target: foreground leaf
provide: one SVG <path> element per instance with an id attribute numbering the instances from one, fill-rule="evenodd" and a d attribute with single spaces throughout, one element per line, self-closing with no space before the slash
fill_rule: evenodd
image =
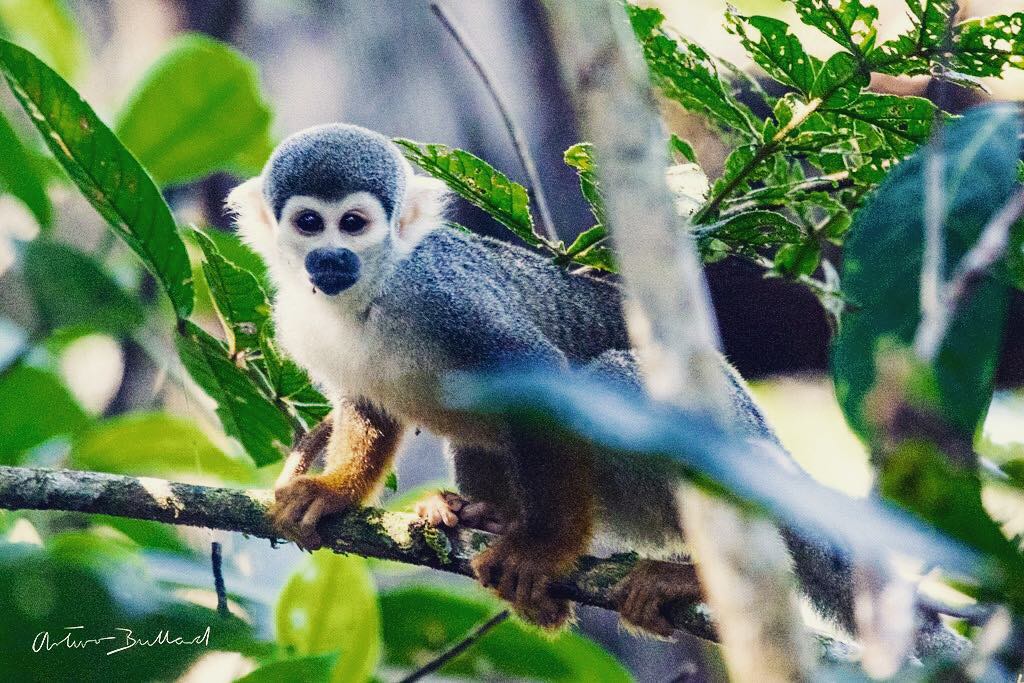
<path id="1" fill-rule="evenodd" d="M 218 170 L 235 170 L 249 174 L 259 174 L 269 150 L 271 112 L 261 93 L 255 65 L 229 45 L 197 34 L 177 38 L 168 51 L 148 71 L 120 113 L 115 128 L 117 135 L 161 184 L 176 184 L 199 178 Z"/>
<path id="2" fill-rule="evenodd" d="M 84 62 L 86 53 L 83 39 L 74 17 L 68 10 L 63 0 L 0 0 L 0 28 L 5 37 L 35 53 L 66 79 L 73 80 Z"/>
<path id="3" fill-rule="evenodd" d="M 176 475 L 186 475 L 217 478 L 230 481 L 250 482 L 256 473 L 251 464 L 231 457 L 211 442 L 210 438 L 193 422 L 170 414 L 158 412 L 135 412 L 98 423 L 74 439 L 69 457 L 73 466 L 79 469 L 131 475 L 172 478 Z"/>
<path id="4" fill-rule="evenodd" d="M 526 189 L 503 174 L 481 159 L 465 151 L 437 144 L 423 144 L 404 139 L 394 139 L 395 143 L 402 149 L 406 157 L 432 176 L 443 181 L 455 192 L 463 198 L 482 209 L 530 245 L 539 246 L 541 241 L 535 230 L 529 206 L 529 198 Z"/>
<path id="5" fill-rule="evenodd" d="M 633 679 L 614 658 L 588 639 L 569 630 L 550 637 L 515 620 L 508 620 L 496 626 L 464 653 L 445 665 L 436 675 L 446 678 L 454 677 L 478 680 L 498 678 L 515 680 L 628 682 Z M 429 587 L 410 586 L 391 590 L 381 595 L 380 602 L 384 628 L 385 662 L 391 666 L 413 669 L 423 665 L 463 638 L 476 626 L 505 607 L 497 599 L 473 598 Z"/>
<path id="6" fill-rule="evenodd" d="M 565 163 L 576 170 L 579 178 L 581 192 L 587 201 L 598 224 L 605 225 L 607 221 L 603 198 L 600 192 L 596 169 L 596 163 L 593 157 L 593 146 L 589 143 L 579 143 L 567 149 L 564 154 Z"/>
<path id="7" fill-rule="evenodd" d="M 65 244 L 39 239 L 26 244 L 24 255 L 24 273 L 42 320 L 49 329 L 72 327 L 83 327 L 91 331 L 105 332 L 114 335 L 123 335 L 137 328 L 144 321 L 144 312 L 136 298 L 126 293 L 90 256 Z"/>
<path id="8" fill-rule="evenodd" d="M 144 169 L 68 83 L 29 52 L 9 42 L 0 40 L 0 67 L 18 100 L 28 113 L 54 155 L 89 201 L 155 276 L 170 298 L 179 318 L 185 319 L 192 309 L 193 295 L 189 260 L 168 206 Z"/>
<path id="9" fill-rule="evenodd" d="M 38 171 L 37 164 L 23 144 L 18 135 L 6 117 L 0 112 L 0 191 L 8 192 L 23 202 L 33 214 L 43 230 L 47 231 L 52 225 L 52 208 L 46 192 L 45 181 Z"/>
<path id="10" fill-rule="evenodd" d="M 375 587 L 364 558 L 321 552 L 308 557 L 292 575 L 280 594 L 275 612 L 275 622 L 277 642 L 299 655 L 312 655 L 337 652 L 337 663 L 330 678 L 333 683 L 353 682 L 363 683 L 376 669 L 381 647 L 381 616 L 377 603 Z"/>
<path id="11" fill-rule="evenodd" d="M 338 655 L 333 653 L 318 655 L 312 655 L 281 660 L 266 664 L 248 674 L 236 680 L 235 683 L 328 683 L 331 679 L 331 674 L 337 664 Z"/>
<path id="12" fill-rule="evenodd" d="M 833 371 L 837 394 L 849 423 L 862 437 L 872 434 L 863 403 L 876 378 L 876 353 L 885 339 L 909 347 L 919 323 L 919 287 L 923 245 L 926 151 L 898 166 L 856 217 L 844 250 L 843 290 L 854 305 L 843 317 L 840 334 L 833 348 Z M 1002 105 L 976 109 L 946 129 L 944 139 L 946 160 L 942 193 L 947 219 L 944 234 L 947 267 L 951 269 L 975 242 L 989 218 L 1000 208 L 1016 187 L 1016 171 L 1020 150 L 1020 121 L 1015 107 Z M 936 362 L 940 407 L 945 418 L 960 431 L 972 436 L 991 399 L 994 370 L 1006 312 L 1008 287 L 990 278 L 980 282 L 958 313 Z"/>
<path id="13" fill-rule="evenodd" d="M 952 66 L 955 70 L 971 76 L 980 77 L 999 77 L 1009 68 L 1024 68 L 1024 11 L 1009 15 L 999 15 L 970 20 L 960 25 L 956 37 Z"/>
<path id="14" fill-rule="evenodd" d="M 870 4 L 865 4 L 858 0 L 792 0 L 800 17 L 803 22 L 820 30 L 845 49 L 855 53 L 868 54 L 873 48 L 877 33 L 878 9 Z"/>
<path id="15" fill-rule="evenodd" d="M 64 385 L 54 374 L 21 364 L 5 370 L 0 376 L 0 425 L 4 425 L 0 443 L 0 463 L 12 465 L 19 464 L 19 455 L 53 437 L 74 435 L 89 425 L 89 419 Z"/>
<path id="16" fill-rule="evenodd" d="M 184 322 L 177 339 L 178 352 L 184 365 L 198 385 L 217 402 L 217 413 L 227 434 L 238 439 L 257 465 L 262 466 L 278 461 L 292 439 L 292 429 L 287 417 L 267 398 L 253 380 L 231 361 L 225 345 L 190 322 Z"/>

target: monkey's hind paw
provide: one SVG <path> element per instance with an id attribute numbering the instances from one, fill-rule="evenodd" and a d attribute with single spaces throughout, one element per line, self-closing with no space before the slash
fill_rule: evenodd
<path id="1" fill-rule="evenodd" d="M 322 540 L 316 528 L 322 518 L 350 507 L 355 503 L 351 498 L 333 489 L 318 476 L 303 475 L 298 477 L 276 490 L 274 503 L 268 513 L 276 529 L 284 536 L 306 550 L 315 550 L 322 547 Z"/>
<path id="2" fill-rule="evenodd" d="M 501 534 L 505 528 L 504 519 L 495 505 L 482 501 L 471 501 L 451 491 L 440 491 L 428 496 L 415 504 L 413 512 L 433 526 L 454 527 L 458 525 L 490 532 L 496 534 Z"/>
<path id="3" fill-rule="evenodd" d="M 553 580 L 558 578 L 565 573 L 557 570 L 554 564 L 543 559 L 545 554 L 542 550 L 532 551 L 517 548 L 502 539 L 475 557 L 471 563 L 478 579 L 483 586 L 494 589 L 500 597 L 511 603 L 516 612 L 525 619 L 542 627 L 552 629 L 562 626 L 574 616 L 569 600 L 554 598 L 549 593 L 549 588 Z"/>
<path id="4" fill-rule="evenodd" d="M 647 560 L 640 560 L 628 575 L 614 587 L 610 596 L 618 608 L 625 625 L 662 638 L 671 638 L 674 628 L 665 616 L 665 608 L 673 602 L 700 600 L 702 595 L 695 568 L 692 564 L 684 564 Z"/>
<path id="5" fill-rule="evenodd" d="M 416 503 L 414 507 L 414 513 L 430 525 L 437 527 L 443 526 L 454 527 L 458 525 L 460 521 L 458 513 L 469 502 L 454 492 L 442 490 L 431 494 Z"/>

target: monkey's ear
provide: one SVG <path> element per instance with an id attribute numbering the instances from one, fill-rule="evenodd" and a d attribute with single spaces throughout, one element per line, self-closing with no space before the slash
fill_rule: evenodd
<path id="1" fill-rule="evenodd" d="M 234 188 L 226 197 L 227 210 L 234 215 L 239 237 L 266 260 L 270 259 L 276 249 L 274 240 L 276 223 L 263 195 L 263 177 L 257 176 Z"/>
<path id="2" fill-rule="evenodd" d="M 401 243 L 411 248 L 432 230 L 439 226 L 443 220 L 443 213 L 451 193 L 443 181 L 428 176 L 417 175 L 410 173 L 408 177 L 408 183 L 397 226 L 397 234 Z"/>

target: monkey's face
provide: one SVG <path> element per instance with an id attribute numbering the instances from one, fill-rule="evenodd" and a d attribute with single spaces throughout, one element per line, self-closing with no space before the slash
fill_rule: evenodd
<path id="1" fill-rule="evenodd" d="M 318 291 L 332 297 L 350 288 L 358 281 L 367 262 L 374 263 L 386 248 L 391 227 L 381 202 L 369 192 L 355 192 L 337 201 L 327 201 L 321 198 L 299 195 L 289 197 L 282 210 L 276 233 L 277 250 L 286 269 L 307 279 L 309 284 Z"/>

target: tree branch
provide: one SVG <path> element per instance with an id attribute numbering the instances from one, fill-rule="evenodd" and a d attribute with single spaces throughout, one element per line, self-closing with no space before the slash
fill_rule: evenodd
<path id="1" fill-rule="evenodd" d="M 273 499 L 273 491 L 201 486 L 153 478 L 120 476 L 93 472 L 0 466 L 0 509 L 60 510 L 108 515 L 243 533 L 249 536 L 270 539 L 275 546 L 279 537 L 265 512 Z M 494 535 L 478 530 L 461 529 L 447 533 L 424 524 L 415 515 L 365 507 L 331 518 L 319 527 L 325 546 L 339 552 L 414 564 L 471 577 L 470 557 L 493 541 Z M 628 573 L 637 559 L 627 553 L 606 559 L 583 557 L 576 572 L 554 586 L 552 592 L 579 603 L 614 610 L 609 594 L 612 587 Z M 711 641 L 717 637 L 707 608 L 700 603 L 674 605 L 670 617 L 675 627 Z"/>

